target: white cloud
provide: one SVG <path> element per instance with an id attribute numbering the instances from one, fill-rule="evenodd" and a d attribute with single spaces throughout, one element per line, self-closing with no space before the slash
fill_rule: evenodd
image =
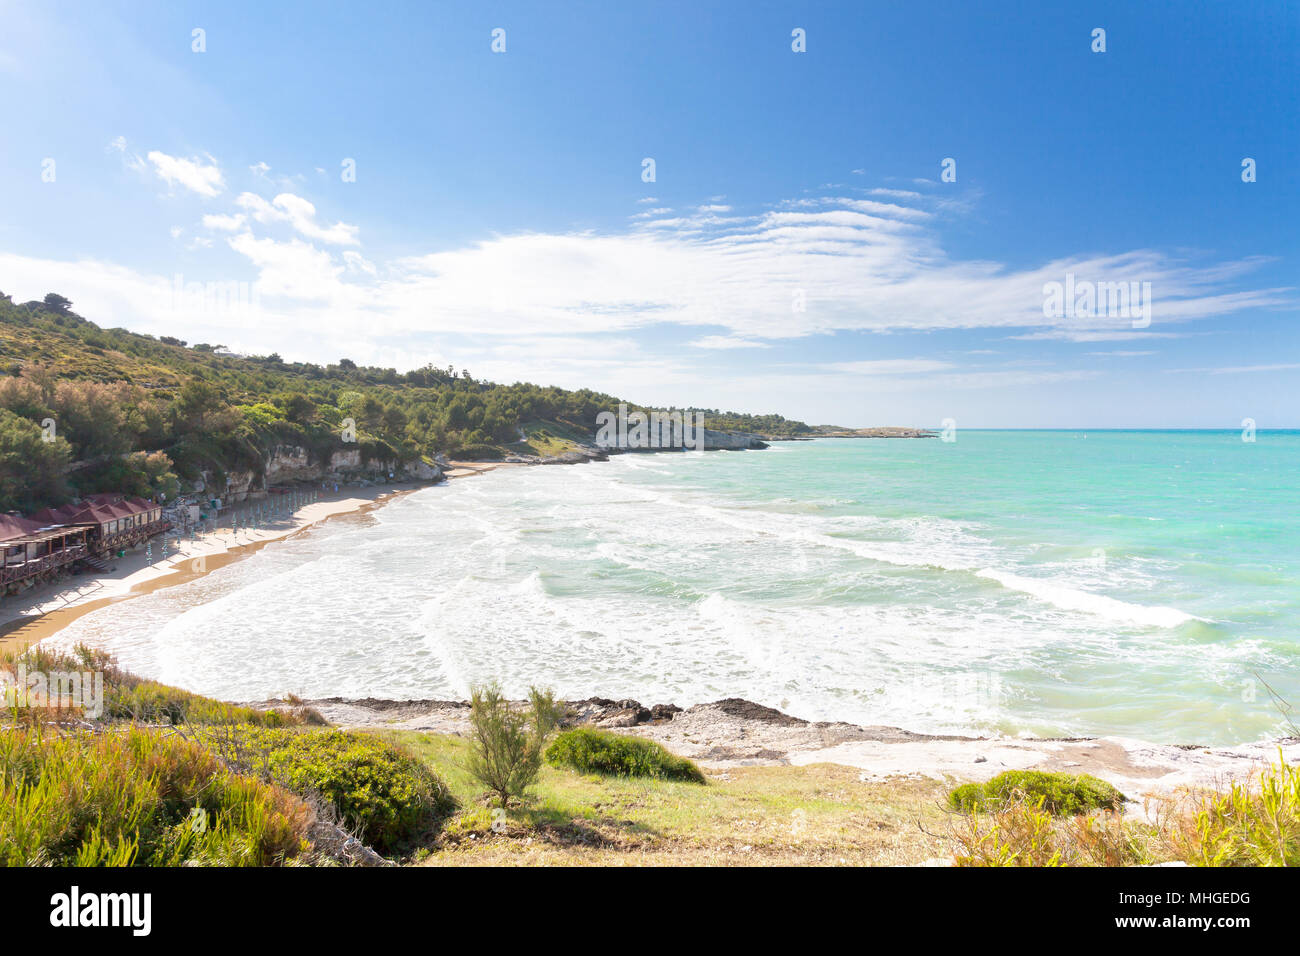
<path id="1" fill-rule="evenodd" d="M 350 271 L 359 272 L 373 276 L 377 276 L 377 269 L 375 265 L 360 254 L 352 250 L 345 250 L 342 254 L 345 263 Z"/>
<path id="2" fill-rule="evenodd" d="M 1025 341 L 1064 341 L 1076 343 L 1088 343 L 1148 339 L 1169 339 L 1186 337 L 1186 333 L 1166 332 L 1154 332 L 1122 328 L 1108 331 L 1058 329 L 1008 336 L 1009 339 Z"/>
<path id="3" fill-rule="evenodd" d="M 759 348 L 770 348 L 769 344 L 733 336 L 714 336 L 706 336 L 688 343 L 692 347 L 707 349 L 717 349 L 721 350 L 732 349 Z"/>
<path id="4" fill-rule="evenodd" d="M 226 264 L 195 280 L 256 280 L 261 303 L 257 321 L 179 314 L 169 304 L 170 280 L 146 276 L 105 263 L 73 263 L 0 256 L 0 275 L 17 275 L 68 295 L 96 322 L 228 343 L 242 351 L 277 351 L 325 361 L 346 353 L 358 360 L 407 367 L 425 360 L 421 347 L 474 360 L 476 373 L 507 379 L 543 374 L 550 381 L 624 389 L 640 383 L 649 391 L 700 374 L 690 363 L 721 359 L 728 350 L 763 351 L 787 340 L 839 331 L 876 332 L 991 329 L 1029 340 L 1104 342 L 1176 337 L 1194 319 L 1291 302 L 1288 289 L 1252 289 L 1243 283 L 1259 260 L 1189 263 L 1149 249 L 1108 256 L 1071 257 L 1015 269 L 994 261 L 952 259 L 941 247 L 933 201 L 894 189 L 877 201 L 828 196 L 782 202 L 750 215 L 719 216 L 716 209 L 634 224 L 622 230 L 505 234 L 428 254 L 375 262 L 356 253 L 358 226 L 322 224 L 311 201 L 288 192 L 269 200 L 245 191 L 228 210 L 203 217 L 204 228 L 229 234 L 225 244 L 246 262 L 234 276 Z M 950 362 L 924 358 L 852 360 L 861 350 L 849 350 L 843 360 L 801 375 L 778 373 L 771 380 L 814 392 L 829 378 L 852 390 L 889 391 L 922 386 L 943 389 L 987 388 L 1068 381 L 1100 372 L 1041 369 L 962 369 Z M 1043 285 L 1069 273 L 1096 280 L 1153 282 L 1151 328 L 1138 330 L 1042 316 Z M 687 356 L 637 356 L 607 348 L 611 337 L 656 324 L 709 329 L 718 333 L 694 338 Z M 537 343 L 586 343 L 538 371 Z M 290 239 L 257 234 L 266 225 L 289 225 Z"/>
<path id="5" fill-rule="evenodd" d="M 211 157 L 206 165 L 199 158 L 189 159 L 171 156 L 156 150 L 147 153 L 147 157 L 157 175 L 171 186 L 179 185 L 204 197 L 211 198 L 215 197 L 223 191 L 225 186 L 224 179 L 219 168 Z"/>
<path id="6" fill-rule="evenodd" d="M 870 195 L 882 196 L 904 200 L 917 200 L 922 198 L 924 194 L 911 190 L 903 190 L 881 187 L 876 187 L 868 191 Z"/>
<path id="7" fill-rule="evenodd" d="M 228 239 L 229 247 L 248 258 L 258 272 L 257 281 L 260 295 L 284 298 L 306 303 L 329 303 L 341 306 L 356 306 L 364 293 L 359 287 L 349 286 L 339 280 L 344 268 L 336 264 L 328 253 L 298 239 L 280 242 L 267 238 L 259 239 L 246 232 Z"/>
<path id="8" fill-rule="evenodd" d="M 306 199 L 290 193 L 281 193 L 269 202 L 256 194 L 245 191 L 236 200 L 236 204 L 247 211 L 256 221 L 264 224 L 282 222 L 289 223 L 300 235 L 334 245 L 359 245 L 358 226 L 338 222 L 331 226 L 322 226 L 315 221 L 316 210 L 313 204 Z"/>

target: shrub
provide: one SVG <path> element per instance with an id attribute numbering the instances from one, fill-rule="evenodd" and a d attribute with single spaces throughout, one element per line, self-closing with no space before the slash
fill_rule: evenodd
<path id="1" fill-rule="evenodd" d="M 324 722 L 318 713 L 290 695 L 288 710 L 261 710 L 229 704 L 139 677 L 120 668 L 108 652 L 78 644 L 70 653 L 48 650 L 36 645 L 22 654 L 11 651 L 0 652 L 0 669 L 15 669 L 21 659 L 29 671 L 57 672 L 88 671 L 103 674 L 103 720 L 126 720 L 144 723 L 196 724 L 201 725 L 244 723 L 273 727 Z M 43 715 L 32 713 L 33 718 Z"/>
<path id="2" fill-rule="evenodd" d="M 648 777 L 660 779 L 705 783 L 707 779 L 692 761 L 673 754 L 657 742 L 590 728 L 576 728 L 560 734 L 545 754 L 547 762 L 553 765 L 567 765 L 580 771 L 627 777 Z"/>
<path id="3" fill-rule="evenodd" d="M 503 456 L 502 451 L 499 447 L 482 443 L 471 443 L 461 445 L 448 451 L 448 458 L 472 461 L 500 460 Z"/>
<path id="4" fill-rule="evenodd" d="M 316 797 L 333 810 L 344 825 L 353 828 L 363 841 L 384 853 L 399 852 L 414 840 L 431 831 L 454 809 L 454 800 L 442 780 L 417 759 L 392 744 L 366 734 L 332 730 L 299 730 L 236 726 L 209 729 L 202 740 L 234 766 L 300 794 Z"/>
<path id="5" fill-rule="evenodd" d="M 528 709 L 516 708 L 505 698 L 497 685 L 474 687 L 471 692 L 471 720 L 473 747 L 467 770 L 497 798 L 504 809 L 512 797 L 519 798 L 535 780 L 541 765 L 546 739 L 558 723 L 559 714 L 551 692 L 531 687 Z"/>
<path id="6" fill-rule="evenodd" d="M 275 728 L 299 721 L 293 717 L 274 710 L 264 711 L 225 703 L 151 681 L 140 681 L 136 683 L 111 685 L 105 688 L 104 716 L 110 719 L 121 719 L 151 723 L 192 724 L 207 725 L 244 723 Z"/>
<path id="7" fill-rule="evenodd" d="M 306 836 L 314 817 L 308 804 L 271 784 L 230 772 L 212 753 L 171 733 L 133 728 L 124 733 L 42 734 L 39 729 L 0 731 L 0 863 L 5 865 L 148 866 L 207 865 L 244 866 L 280 865 L 307 849 Z"/>
<path id="8" fill-rule="evenodd" d="M 1108 783 L 1090 775 L 1017 770 L 1002 773 L 984 784 L 965 784 L 954 789 L 949 796 L 949 804 L 954 810 L 969 811 L 994 809 L 1014 798 L 1021 798 L 1052 815 L 1076 815 L 1099 809 L 1120 809 L 1124 801 L 1123 794 Z"/>
<path id="9" fill-rule="evenodd" d="M 1190 863 L 1208 866 L 1300 866 L 1300 768 L 1287 765 L 1281 760 L 1260 774 L 1258 789 L 1234 782 L 1228 791 L 1203 796 L 1194 811 L 1180 818 L 1181 827 L 1172 841 Z"/>
<path id="10" fill-rule="evenodd" d="M 1232 783 L 1227 790 L 1189 792 L 1180 799 L 1169 798 L 1157 804 L 1151 822 L 1125 820 L 1120 813 L 1107 812 L 1065 817 L 1052 815 L 1020 789 L 1003 800 L 987 804 L 987 813 L 966 815 L 955 832 L 955 863 L 960 866 L 1131 866 L 1176 861 L 1203 866 L 1292 866 L 1300 864 L 1300 769 L 1281 762 L 1264 770 L 1255 781 Z"/>

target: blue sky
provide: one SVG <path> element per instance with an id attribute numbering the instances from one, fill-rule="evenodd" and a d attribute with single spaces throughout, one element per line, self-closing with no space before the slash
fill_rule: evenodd
<path id="1" fill-rule="evenodd" d="M 601 388 L 640 402 L 711 405 L 837 423 L 1047 427 L 1300 425 L 1299 234 L 1300 4 L 760 3 L 554 4 L 0 3 L 0 288 L 22 300 L 58 290 L 92 321 L 294 359 L 359 361 L 398 367 L 453 363 L 483 377 Z M 1044 314 L 1045 283 L 1151 283 L 1148 316 Z M 176 285 L 249 282 L 250 304 L 176 293 Z M 943 159 L 956 160 L 956 182 L 940 181 Z M 806 30 L 806 53 L 791 50 L 793 29 Z M 1256 182 L 1241 181 L 1245 157 L 1256 160 Z M 505 53 L 491 51 L 493 29 L 505 29 Z M 1094 28 L 1105 29 L 1106 52 L 1092 52 Z M 205 30 L 206 52 L 192 52 L 193 29 Z M 643 182 L 643 159 L 655 159 L 655 182 Z"/>

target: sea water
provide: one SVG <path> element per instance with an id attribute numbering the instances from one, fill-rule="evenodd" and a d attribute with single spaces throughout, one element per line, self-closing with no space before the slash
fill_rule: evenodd
<path id="1" fill-rule="evenodd" d="M 336 519 L 188 584 L 106 607 L 75 621 L 60 638 L 107 647 L 131 670 L 206 694 L 242 701 L 279 695 L 462 699 L 473 684 L 496 680 L 513 696 L 541 684 L 570 699 L 595 695 L 684 705 L 741 696 L 806 718 L 899 726 L 914 731 L 1051 735 L 1116 734 L 1166 742 L 1227 743 L 1290 733 L 1285 708 L 1300 701 L 1300 432 L 1259 432 L 1252 443 L 1233 431 L 961 431 L 952 442 L 935 439 L 836 439 L 775 443 L 766 451 L 625 455 L 583 466 L 510 468 L 417 491 L 365 516 Z"/>

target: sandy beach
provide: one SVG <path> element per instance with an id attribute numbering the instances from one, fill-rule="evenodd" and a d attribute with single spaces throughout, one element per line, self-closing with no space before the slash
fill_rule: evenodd
<path id="1" fill-rule="evenodd" d="M 387 482 L 342 488 L 336 493 L 320 493 L 320 499 L 260 528 L 221 529 L 199 535 L 193 540 L 181 537 L 179 550 L 171 551 L 164 560 L 160 555 L 161 537 L 153 540 L 153 561 L 149 560 L 143 545 L 129 551 L 123 558 L 111 558 L 108 573 L 80 574 L 0 600 L 0 648 L 19 651 L 55 634 L 77 618 L 100 607 L 166 587 L 186 583 L 251 554 L 269 544 L 300 534 L 327 520 L 346 515 L 362 514 L 403 495 L 430 485 L 426 482 Z M 501 467 L 516 467 L 515 463 L 455 462 L 443 473 L 446 478 L 474 477 Z"/>
<path id="2" fill-rule="evenodd" d="M 1300 759 L 1300 739 L 1245 742 L 1234 746 L 1203 746 L 1194 741 L 1160 744 L 1124 737 L 1049 739 L 920 734 L 893 727 L 809 721 L 749 701 L 734 699 L 679 708 L 670 703 L 644 709 L 638 702 L 594 699 L 569 703 L 576 719 L 656 740 L 672 751 L 715 770 L 751 766 L 796 766 L 834 764 L 860 770 L 862 781 L 917 777 L 985 780 L 1008 768 L 1087 772 L 1110 781 L 1131 796 L 1160 798 L 1189 786 L 1209 786 L 1247 778 L 1282 753 L 1285 760 Z M 155 538 L 155 560 L 148 562 L 143 546 L 114 561 L 110 573 L 79 576 L 34 590 L 0 605 L 0 648 L 18 651 L 53 635 L 79 617 L 108 604 L 191 581 L 334 518 L 365 513 L 430 484 L 426 482 L 391 482 L 340 489 L 263 528 L 222 529 L 181 542 L 180 550 L 160 559 Z M 338 727 L 414 731 L 464 736 L 468 731 L 468 705 L 464 701 L 347 699 L 337 697 L 307 701 Z M 493 470 L 533 464 L 452 461 L 443 476 L 454 479 L 479 476 Z M 1148 812 L 1139 799 L 1128 811 L 1141 816 Z M 254 706 L 277 706 L 281 701 L 253 702 Z"/>

